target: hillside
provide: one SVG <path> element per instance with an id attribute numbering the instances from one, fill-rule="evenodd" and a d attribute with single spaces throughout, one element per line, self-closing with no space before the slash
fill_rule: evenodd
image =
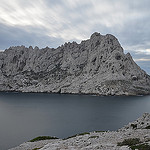
<path id="1" fill-rule="evenodd" d="M 44 92 L 69 93 L 86 94 L 109 95 L 141 95 L 150 94 L 150 76 L 137 65 L 133 60 L 130 53 L 124 54 L 123 49 L 120 44 L 116 37 L 110 34 L 102 35 L 96 32 L 91 35 L 90 39 L 83 41 L 79 44 L 75 42 L 70 43 L 66 43 L 56 49 L 47 47 L 42 49 L 37 48 L 36 46 L 33 50 L 32 45 L 28 48 L 24 46 L 11 47 L 3 52 L 0 52 L 0 91 L 10 91 L 33 92 Z"/>

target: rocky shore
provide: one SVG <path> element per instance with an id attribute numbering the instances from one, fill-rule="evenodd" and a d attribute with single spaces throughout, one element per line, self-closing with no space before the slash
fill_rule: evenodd
<path id="1" fill-rule="evenodd" d="M 98 150 L 96 149 L 105 150 L 129 150 L 134 149 L 145 150 L 149 150 L 150 148 L 150 114 L 148 113 L 144 113 L 143 116 L 125 126 L 120 129 L 116 131 L 98 131 L 87 133 L 85 133 L 78 135 L 65 139 L 58 139 L 46 140 L 31 142 L 26 142 L 16 147 L 9 150 L 38 150 L 36 149 L 45 150 L 66 150 L 64 149 L 73 150 Z"/>
<path id="2" fill-rule="evenodd" d="M 47 47 L 40 49 L 37 47 L 33 48 L 31 45 L 29 48 L 22 46 L 11 47 L 0 53 L 0 91 L 9 91 L 32 92 L 38 92 L 61 93 L 71 93 L 84 94 L 107 95 L 143 95 L 150 94 L 150 76 L 137 65 L 131 57 L 130 53 L 124 54 L 123 49 L 120 44 L 117 38 L 111 34 L 103 35 L 96 32 L 91 35 L 90 39 L 83 41 L 79 44 L 75 42 L 69 42 L 55 49 Z"/>

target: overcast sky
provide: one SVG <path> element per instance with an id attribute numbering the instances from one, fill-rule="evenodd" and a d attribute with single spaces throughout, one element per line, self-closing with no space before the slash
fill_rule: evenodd
<path id="1" fill-rule="evenodd" d="M 107 34 L 107 33 L 115 35 L 117 37 L 125 51 L 125 53 L 130 52 L 136 62 L 144 69 L 150 74 L 150 7 L 150 0 L 0 0 L 0 50 L 3 50 L 11 46 L 20 45 L 31 46 L 29 45 L 35 46 L 36 45 L 40 47 L 40 48 L 48 46 L 51 47 L 57 47 L 65 42 L 71 41 L 75 41 L 79 43 L 82 40 L 89 38 L 92 33 L 96 31 L 102 34 Z"/>

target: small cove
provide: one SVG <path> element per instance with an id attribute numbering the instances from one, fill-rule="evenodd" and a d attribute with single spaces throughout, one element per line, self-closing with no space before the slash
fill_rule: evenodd
<path id="1" fill-rule="evenodd" d="M 18 145 L 35 137 L 42 135 L 57 136 L 55 137 L 64 138 L 79 133 L 100 130 L 116 130 L 129 122 L 134 120 L 139 117 L 145 112 L 150 112 L 150 96 L 114 96 L 112 97 L 108 96 L 104 97 L 100 96 L 80 95 L 55 94 L 37 93 L 8 93 L 2 92 L 0 95 L 0 149 L 4 150 Z"/>

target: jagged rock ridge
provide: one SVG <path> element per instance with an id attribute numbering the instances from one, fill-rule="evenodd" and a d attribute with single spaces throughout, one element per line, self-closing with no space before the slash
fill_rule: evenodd
<path id="1" fill-rule="evenodd" d="M 100 35 L 102 34 L 96 32 L 91 35 L 90 39 L 83 41 L 79 44 L 75 42 L 70 43 L 66 43 L 56 49 L 47 47 L 42 49 L 36 47 L 33 49 L 31 45 L 28 49 L 24 46 L 11 47 L 3 52 L 0 52 L 0 91 L 11 91 L 34 92 L 47 92 L 70 93 L 97 94 L 100 95 L 129 95 L 150 94 L 150 76 L 146 74 L 146 72 L 140 69 L 140 68 L 133 60 L 129 53 L 125 54 L 123 53 L 123 49 L 118 41 L 114 36 L 109 34 L 105 35 Z"/>

